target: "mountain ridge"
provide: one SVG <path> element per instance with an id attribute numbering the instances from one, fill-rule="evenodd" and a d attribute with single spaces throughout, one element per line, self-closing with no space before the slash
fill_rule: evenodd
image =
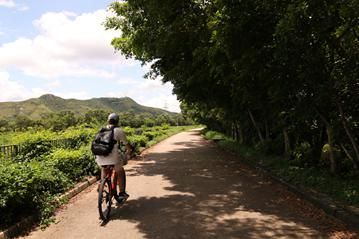
<path id="1" fill-rule="evenodd" d="M 63 111 L 70 111 L 75 113 L 75 115 L 83 115 L 87 112 L 93 110 L 100 110 L 118 112 L 127 112 L 131 111 L 134 113 L 149 113 L 153 115 L 166 114 L 178 114 L 176 113 L 157 108 L 140 105 L 130 97 L 123 97 L 119 98 L 111 97 L 105 97 L 93 98 L 85 100 L 73 99 L 64 99 L 58 96 L 51 94 L 45 94 L 37 98 L 31 98 L 23 101 L 13 102 L 0 102 L 0 118 L 11 119 L 23 115 L 28 117 L 31 119 L 38 119 L 47 114 L 52 113 L 57 113 Z"/>

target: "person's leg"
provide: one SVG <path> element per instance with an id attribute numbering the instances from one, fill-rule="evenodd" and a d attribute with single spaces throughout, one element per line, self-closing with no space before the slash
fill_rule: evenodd
<path id="1" fill-rule="evenodd" d="M 100 166 L 101 168 L 101 181 L 105 176 L 105 171 L 104 167 Z"/>
<path id="2" fill-rule="evenodd" d="M 117 180 L 120 189 L 120 193 L 123 192 L 125 192 L 126 188 L 126 178 L 125 171 L 121 164 L 117 165 L 116 164 L 115 169 L 116 171 L 118 176 L 117 178 L 118 182 Z"/>
<path id="3" fill-rule="evenodd" d="M 100 181 L 97 182 L 98 186 L 97 184 L 97 191 L 98 193 L 101 182 L 105 175 L 105 172 L 103 167 L 99 165 L 101 172 L 100 177 L 101 175 Z"/>

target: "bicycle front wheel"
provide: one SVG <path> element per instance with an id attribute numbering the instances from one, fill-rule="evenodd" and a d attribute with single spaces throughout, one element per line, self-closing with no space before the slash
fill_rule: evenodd
<path id="1" fill-rule="evenodd" d="M 111 191 L 111 185 L 110 180 L 106 179 L 102 179 L 100 185 L 98 195 L 98 206 L 100 218 L 104 221 L 107 221 L 109 218 L 110 213 L 111 209 L 112 200 L 111 199 L 112 196 Z"/>

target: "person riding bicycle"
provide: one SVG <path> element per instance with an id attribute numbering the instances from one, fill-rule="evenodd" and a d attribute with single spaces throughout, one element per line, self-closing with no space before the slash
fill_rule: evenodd
<path id="1" fill-rule="evenodd" d="M 126 153 L 125 157 L 129 157 L 131 153 L 132 148 L 128 142 L 125 132 L 119 127 L 119 115 L 115 113 L 109 114 L 107 124 L 108 122 L 107 128 L 111 128 L 114 127 L 114 131 L 113 135 L 116 142 L 113 149 L 109 155 L 105 156 L 96 155 L 96 162 L 99 166 L 110 165 L 114 165 L 114 168 L 118 176 L 117 178 L 117 182 L 119 186 L 120 190 L 118 196 L 120 200 L 125 200 L 130 196 L 125 192 L 126 186 L 126 176 L 125 171 L 123 167 L 123 160 L 119 151 L 119 144 L 122 143 L 126 148 Z M 101 167 L 101 178 L 102 180 L 105 174 L 103 167 Z"/>

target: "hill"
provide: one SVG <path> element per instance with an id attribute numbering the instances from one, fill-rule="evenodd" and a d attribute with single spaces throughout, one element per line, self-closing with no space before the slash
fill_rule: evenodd
<path id="1" fill-rule="evenodd" d="M 153 115 L 157 115 L 166 113 L 169 114 L 177 114 L 169 111 L 156 108 L 144 106 L 137 103 L 132 99 L 128 97 L 118 98 L 94 98 L 87 100 L 68 99 L 64 99 L 54 95 L 46 94 L 38 98 L 34 98 L 18 102 L 0 102 L 0 118 L 10 119 L 23 114 L 31 119 L 38 119 L 45 114 L 66 111 L 71 111 L 78 115 L 82 115 L 91 110 L 102 110 L 116 112 L 127 112 L 131 111 L 135 113 L 149 113 Z"/>

